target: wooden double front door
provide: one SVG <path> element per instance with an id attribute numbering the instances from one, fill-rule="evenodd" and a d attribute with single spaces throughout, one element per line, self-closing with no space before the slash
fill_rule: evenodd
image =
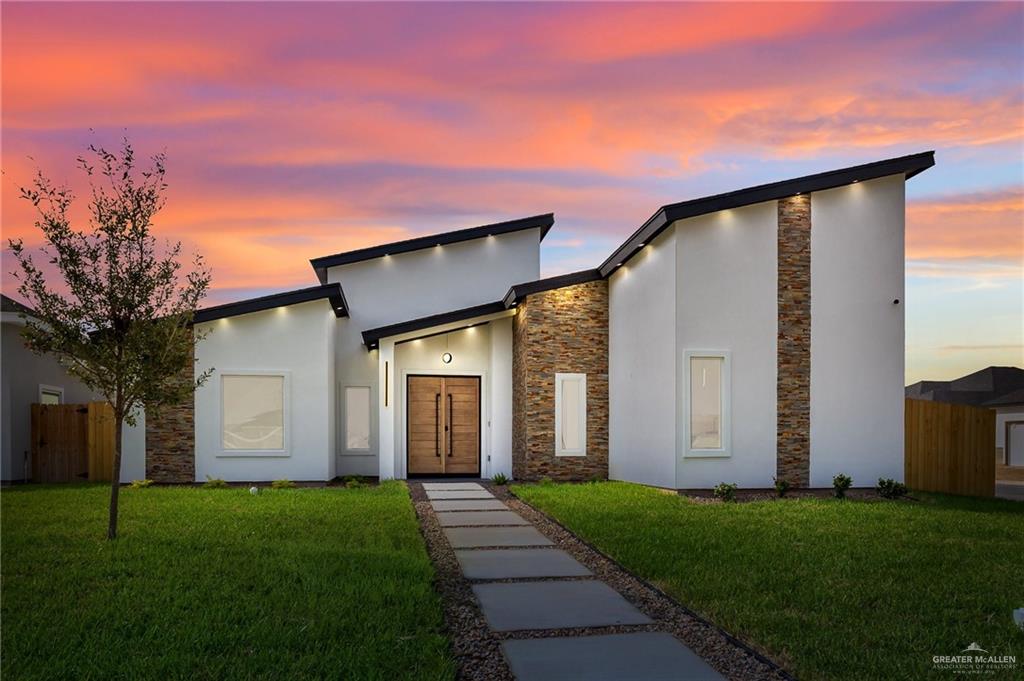
<path id="1" fill-rule="evenodd" d="M 449 475 L 478 476 L 480 471 L 480 377 L 475 377 L 409 375 L 407 379 L 407 451 L 408 475 Z"/>

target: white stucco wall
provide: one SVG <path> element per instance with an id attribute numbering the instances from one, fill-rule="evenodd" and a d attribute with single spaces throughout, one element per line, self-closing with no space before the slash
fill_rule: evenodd
<path id="1" fill-rule="evenodd" d="M 384 342 L 379 350 L 367 352 L 360 332 L 369 329 L 500 300 L 512 285 L 539 279 L 540 229 L 530 229 L 329 268 L 327 274 L 328 282 L 341 282 L 349 308 L 350 317 L 337 322 L 334 353 L 337 384 L 371 384 L 381 414 L 380 429 L 372 431 L 371 453 L 364 456 L 350 456 L 338 451 L 337 474 L 377 475 L 380 470 L 378 452 L 384 450 L 395 452 L 388 444 L 396 431 L 389 430 L 389 420 L 394 421 L 395 414 L 391 407 L 384 407 L 380 366 L 389 351 Z"/>
<path id="2" fill-rule="evenodd" d="M 811 430 L 810 485 L 829 486 L 833 476 L 840 472 L 852 476 L 854 486 L 874 485 L 879 477 L 903 480 L 904 403 L 904 177 L 897 175 L 813 193 L 811 209 Z"/>
<path id="3" fill-rule="evenodd" d="M 773 201 L 682 220 L 675 224 L 678 268 L 676 286 L 677 306 L 676 327 L 678 367 L 676 371 L 679 435 L 676 450 L 679 462 L 677 488 L 710 488 L 721 482 L 735 483 L 743 487 L 770 487 L 776 471 L 777 285 L 777 203 Z M 731 363 L 731 386 L 723 386 L 724 403 L 729 405 L 728 425 L 731 443 L 729 456 L 710 458 L 686 458 L 684 423 L 689 410 L 688 390 L 684 380 L 684 355 L 687 350 L 727 352 Z"/>
<path id="4" fill-rule="evenodd" d="M 609 478 L 674 488 L 676 475 L 676 425 L 675 418 L 676 396 L 676 233 L 669 229 L 645 247 L 644 251 L 612 274 L 609 280 Z"/>
<path id="5" fill-rule="evenodd" d="M 195 395 L 196 479 L 201 482 L 208 476 L 233 481 L 288 479 L 296 481 L 330 479 L 334 453 L 334 403 L 330 345 L 337 321 L 327 301 L 320 300 L 200 324 L 199 329 L 213 332 L 197 346 L 197 373 L 213 367 L 214 375 Z M 270 456 L 248 456 L 226 455 L 221 446 L 221 376 L 232 371 L 286 373 L 286 455 Z"/>
<path id="6" fill-rule="evenodd" d="M 513 390 L 512 375 L 513 317 L 508 317 L 491 322 L 491 412 L 490 416 L 491 446 L 489 465 L 486 469 L 486 477 L 492 477 L 499 472 L 512 479 L 512 400 Z"/>
<path id="7" fill-rule="evenodd" d="M 509 317 L 488 323 L 455 330 L 449 333 L 400 343 L 395 346 L 394 403 L 394 465 L 395 477 L 403 478 L 407 476 L 406 461 L 406 388 L 408 375 L 421 374 L 464 376 L 480 376 L 481 383 L 481 476 L 490 477 L 500 470 L 511 475 L 511 369 L 511 325 Z M 454 359 L 448 364 L 444 364 L 441 359 L 443 352 L 450 352 Z M 502 351 L 498 356 L 492 355 L 492 347 Z"/>

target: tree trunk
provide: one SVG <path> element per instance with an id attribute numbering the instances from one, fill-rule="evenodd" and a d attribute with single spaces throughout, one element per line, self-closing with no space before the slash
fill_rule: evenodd
<path id="1" fill-rule="evenodd" d="M 121 470 L 122 444 L 123 416 L 116 414 L 115 437 L 110 500 L 109 509 L 108 540 L 113 540 L 117 537 L 118 505 Z"/>

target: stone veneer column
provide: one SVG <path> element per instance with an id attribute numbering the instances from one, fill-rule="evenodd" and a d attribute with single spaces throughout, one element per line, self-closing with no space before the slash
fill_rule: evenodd
<path id="1" fill-rule="evenodd" d="M 146 414 L 146 477 L 160 483 L 195 483 L 195 464 L 194 395 L 190 395 L 179 405 L 163 407 L 159 418 Z M 178 381 L 191 383 L 194 379 L 194 355 L 179 376 Z"/>
<path id="2" fill-rule="evenodd" d="M 800 487 L 809 487 L 810 450 L 809 445 L 810 409 L 811 263 L 811 195 L 799 195 L 778 201 L 778 322 L 777 357 L 777 477 Z"/>
<path id="3" fill-rule="evenodd" d="M 606 478 L 608 473 L 608 282 L 600 280 L 533 294 L 519 304 L 514 321 L 513 344 L 513 476 L 524 481 L 547 477 L 558 480 L 583 480 L 595 477 Z M 582 457 L 556 457 L 555 452 L 555 373 L 585 373 L 587 377 L 587 454 Z"/>

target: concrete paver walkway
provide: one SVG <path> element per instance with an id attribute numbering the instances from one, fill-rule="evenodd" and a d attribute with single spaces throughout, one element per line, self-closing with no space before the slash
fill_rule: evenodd
<path id="1" fill-rule="evenodd" d="M 567 553 L 553 546 L 553 542 L 478 484 L 433 482 L 422 485 L 466 578 L 477 582 L 472 586 L 487 624 L 494 632 L 546 632 L 541 637 L 504 640 L 502 650 L 517 681 L 561 681 L 571 679 L 598 681 L 627 679 L 637 681 L 689 679 L 716 681 L 724 678 L 671 634 L 643 631 L 628 633 L 551 637 L 550 630 L 649 624 L 654 622 L 604 582 L 592 577 L 592 572 Z"/>

